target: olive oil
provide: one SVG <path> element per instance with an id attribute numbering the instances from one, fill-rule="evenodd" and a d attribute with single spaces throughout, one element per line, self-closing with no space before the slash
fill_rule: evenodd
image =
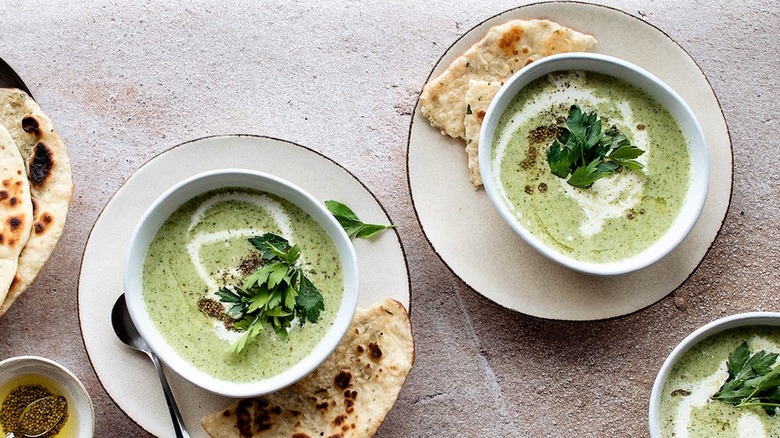
<path id="1" fill-rule="evenodd" d="M 51 395 L 60 395 L 65 397 L 68 403 L 67 412 L 64 417 L 62 427 L 55 433 L 48 433 L 43 437 L 54 438 L 77 438 L 78 414 L 74 408 L 74 404 L 70 397 L 70 395 L 61 384 L 44 375 L 31 373 L 22 375 L 14 378 L 0 385 L 0 419 L 5 420 L 13 414 L 14 406 L 13 400 L 9 400 L 9 395 L 11 395 L 15 390 L 17 394 L 29 394 L 33 396 L 39 392 L 44 396 L 47 392 Z M 15 432 L 10 428 L 15 426 L 15 424 L 7 424 L 0 420 L 0 437 L 10 432 Z M 9 430 L 4 429 L 8 426 Z"/>

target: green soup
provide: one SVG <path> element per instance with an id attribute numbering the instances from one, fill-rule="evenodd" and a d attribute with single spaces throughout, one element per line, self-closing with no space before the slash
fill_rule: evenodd
<path id="1" fill-rule="evenodd" d="M 555 73 L 539 78 L 522 89 L 514 98 L 503 115 L 495 131 L 492 166 L 501 197 L 520 223 L 533 235 L 558 251 L 579 261 L 605 263 L 636 255 L 657 241 L 667 230 L 680 212 L 690 181 L 690 159 L 688 143 L 678 125 L 666 109 L 640 89 L 613 77 L 591 72 L 569 71 Z M 637 160 L 644 164 L 646 174 L 625 170 L 597 180 L 590 188 L 574 188 L 550 171 L 546 153 L 573 103 L 586 112 L 596 111 L 605 129 L 613 124 L 635 145 L 646 152 Z"/>
<path id="2" fill-rule="evenodd" d="M 743 341 L 747 341 L 752 355 L 759 350 L 780 353 L 780 327 L 766 326 L 747 326 L 727 330 L 705 339 L 688 350 L 671 369 L 668 379 L 661 393 L 659 413 L 660 429 L 663 437 L 673 438 L 748 437 L 754 438 L 767 437 L 780 437 L 780 413 L 770 417 L 761 407 L 745 407 L 737 408 L 727 403 L 710 399 L 720 388 L 728 377 L 726 365 L 729 356 Z"/>
<path id="3" fill-rule="evenodd" d="M 218 379 L 235 382 L 255 381 L 276 375 L 296 364 L 311 352 L 333 323 L 342 299 L 344 283 L 342 269 L 335 245 L 316 221 L 301 209 L 287 201 L 267 193 L 242 189 L 227 189 L 205 193 L 185 203 L 166 220 L 154 238 L 145 257 L 142 277 L 143 299 L 152 320 L 167 342 L 185 359 L 201 370 Z M 248 343 L 241 353 L 228 352 L 229 347 L 242 333 L 228 330 L 223 325 L 199 310 L 198 301 L 205 297 L 213 297 L 217 289 L 241 282 L 240 265 L 258 252 L 246 239 L 268 232 L 278 234 L 300 247 L 302 264 L 307 276 L 323 295 L 325 308 L 316 323 L 293 324 L 286 339 L 278 338 L 270 327 Z"/>

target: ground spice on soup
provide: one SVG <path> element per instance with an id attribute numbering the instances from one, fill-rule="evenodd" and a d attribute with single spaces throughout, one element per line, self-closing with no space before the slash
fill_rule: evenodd
<path id="1" fill-rule="evenodd" d="M 207 298 L 203 298 L 198 301 L 198 308 L 205 314 L 210 317 L 221 321 L 228 330 L 236 330 L 234 326 L 234 320 L 226 313 L 222 304 L 214 299 Z"/>

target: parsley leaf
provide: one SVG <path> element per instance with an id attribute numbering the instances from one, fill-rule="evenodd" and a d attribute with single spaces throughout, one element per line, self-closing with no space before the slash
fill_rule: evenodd
<path id="1" fill-rule="evenodd" d="M 394 225 L 369 224 L 363 223 L 351 209 L 344 204 L 334 200 L 329 200 L 324 202 L 328 209 L 337 220 L 345 231 L 349 237 L 353 237 L 369 239 L 387 229 L 394 228 Z"/>
<path id="2" fill-rule="evenodd" d="M 260 236 L 254 236 L 247 240 L 260 251 L 264 264 L 244 278 L 240 286 L 224 287 L 215 293 L 221 302 L 230 305 L 226 313 L 234 320 L 233 326 L 244 333 L 231 347 L 231 351 L 238 353 L 244 349 L 249 341 L 259 335 L 268 326 L 281 338 L 285 338 L 293 320 L 297 317 L 301 325 L 305 322 L 316 323 L 324 306 L 324 301 L 321 293 L 306 276 L 301 267 L 297 265 L 301 253 L 297 245 L 291 246 L 285 238 L 271 233 L 267 233 Z"/>
<path id="3" fill-rule="evenodd" d="M 718 400 L 738 407 L 761 406 L 768 415 L 775 415 L 775 408 L 780 407 L 780 365 L 775 364 L 779 355 L 761 350 L 751 356 L 747 342 L 742 342 L 729 356 L 727 363 L 729 377 L 717 393 L 712 396 L 712 400 Z"/>
<path id="4" fill-rule="evenodd" d="M 614 125 L 602 133 L 602 122 L 595 112 L 585 113 L 576 105 L 572 105 L 564 125 L 560 129 L 560 133 L 547 150 L 547 159 L 552 174 L 564 179 L 573 187 L 587 188 L 597 180 L 623 167 L 638 172 L 643 172 L 643 165 L 635 160 L 645 152 L 632 144 Z"/>
<path id="5" fill-rule="evenodd" d="M 320 311 L 324 310 L 324 302 L 322 296 L 314 285 L 305 276 L 301 276 L 300 287 L 295 303 L 295 308 L 298 313 L 305 317 L 307 321 L 314 323 L 317 319 Z"/>

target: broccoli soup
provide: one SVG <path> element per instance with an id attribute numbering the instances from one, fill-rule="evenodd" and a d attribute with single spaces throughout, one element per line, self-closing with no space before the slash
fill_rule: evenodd
<path id="1" fill-rule="evenodd" d="M 199 369 L 218 379 L 234 382 L 256 381 L 279 374 L 308 356 L 333 324 L 341 302 L 344 286 L 342 268 L 336 246 L 317 222 L 300 208 L 285 200 L 267 193 L 246 189 L 219 189 L 198 196 L 183 204 L 163 224 L 152 241 L 144 260 L 142 282 L 144 304 L 157 329 L 178 354 Z"/>
<path id="2" fill-rule="evenodd" d="M 667 110 L 642 90 L 614 77 L 587 71 L 566 71 L 548 74 L 523 87 L 504 112 L 496 128 L 491 166 L 499 194 L 518 222 L 534 236 L 569 257 L 584 262 L 607 263 L 636 255 L 656 242 L 670 227 L 681 210 L 690 182 L 691 173 L 688 143 L 677 123 Z M 586 157 L 591 153 L 599 155 L 601 160 Z M 584 157 L 581 167 L 575 164 Z"/>
<path id="3" fill-rule="evenodd" d="M 659 404 L 659 427 L 662 437 L 675 438 L 745 437 L 755 438 L 768 437 L 780 437 L 780 419 L 775 406 L 780 401 L 777 374 L 776 354 L 780 352 L 780 326 L 744 326 L 723 331 L 706 338 L 686 351 L 672 367 L 661 392 Z"/>

